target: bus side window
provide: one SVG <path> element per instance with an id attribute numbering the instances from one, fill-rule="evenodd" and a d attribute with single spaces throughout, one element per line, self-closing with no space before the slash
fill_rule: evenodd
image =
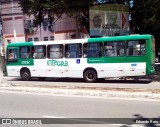
<path id="1" fill-rule="evenodd" d="M 86 58 L 95 58 L 103 56 L 102 55 L 102 43 L 84 43 L 83 47 L 84 51 L 83 49 L 84 53 L 83 51 L 83 57 Z"/>
<path id="2" fill-rule="evenodd" d="M 111 56 L 124 56 L 124 42 L 122 41 L 117 42 L 119 41 L 115 42 L 105 42 L 104 45 L 104 56 L 108 56 L 106 57 Z"/>
<path id="3" fill-rule="evenodd" d="M 48 56 L 46 56 L 50 59 L 58 59 L 63 58 L 63 45 L 61 44 L 56 44 L 52 45 L 48 45 L 47 48 Z"/>
<path id="4" fill-rule="evenodd" d="M 23 59 L 29 59 L 30 57 L 30 46 L 23 46 L 21 47 L 20 48 L 20 58 Z"/>
<path id="5" fill-rule="evenodd" d="M 146 54 L 146 50 L 145 52 L 146 48 L 146 41 L 144 40 L 132 40 L 134 41 L 129 41 L 127 42 L 126 51 L 126 55 L 129 56 L 142 56 Z"/>
<path id="6" fill-rule="evenodd" d="M 7 49 L 7 60 L 10 61 L 17 61 L 18 59 L 18 50 L 13 48 L 14 49 Z"/>
<path id="7" fill-rule="evenodd" d="M 82 44 L 78 43 L 76 44 L 66 44 L 65 47 L 65 57 L 68 58 L 81 58 L 82 56 Z"/>
<path id="8" fill-rule="evenodd" d="M 8 59 L 13 59 L 14 57 L 13 56 L 13 52 L 12 54 L 11 50 L 9 50 L 8 55 Z"/>
<path id="9" fill-rule="evenodd" d="M 31 56 L 35 59 L 45 59 L 46 57 L 46 46 L 44 45 L 35 45 L 37 46 L 33 46 L 32 49 L 32 55 L 34 56 Z"/>

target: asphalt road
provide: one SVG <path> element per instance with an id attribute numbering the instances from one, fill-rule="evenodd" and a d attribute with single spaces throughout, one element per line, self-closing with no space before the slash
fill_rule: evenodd
<path id="1" fill-rule="evenodd" d="M 111 99 L 90 98 L 78 97 L 53 96 L 45 95 L 24 94 L 10 93 L 0 93 L 0 118 L 64 118 L 68 119 L 73 118 L 132 118 L 136 119 L 145 118 L 160 118 L 160 112 L 159 108 L 160 106 L 160 102 L 158 101 L 153 101 L 133 100 Z M 120 126 L 122 127 L 126 124 L 122 122 Z M 150 126 L 144 125 L 145 127 L 149 127 Z M 59 125 L 57 126 L 61 126 L 63 125 Z M 90 120 L 93 121 L 95 120 Z M 156 127 L 158 126 L 153 126 Z"/>

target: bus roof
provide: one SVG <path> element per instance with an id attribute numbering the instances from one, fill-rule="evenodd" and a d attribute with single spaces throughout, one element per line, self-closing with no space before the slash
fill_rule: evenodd
<path id="1" fill-rule="evenodd" d="M 18 42 L 16 43 L 10 43 L 6 46 L 9 47 L 13 47 L 26 46 L 32 46 L 33 44 L 33 42 Z"/>
<path id="2" fill-rule="evenodd" d="M 135 35 L 131 35 L 121 36 L 116 36 L 108 37 L 94 38 L 90 38 L 89 37 L 88 42 L 98 42 L 113 41 L 124 41 L 131 40 L 144 39 L 148 39 L 154 36 L 147 34 L 143 35 L 137 34 L 139 35 L 135 34 Z"/>
<path id="3" fill-rule="evenodd" d="M 40 45 L 46 44 L 48 45 L 53 44 L 54 41 L 54 44 L 64 44 L 75 43 L 79 43 L 94 42 L 98 42 L 113 41 L 122 41 L 126 40 L 124 41 L 131 40 L 144 39 L 148 39 L 154 36 L 151 35 L 149 34 L 142 35 L 138 34 L 132 34 L 134 35 L 118 36 L 113 36 L 109 37 L 107 36 L 95 38 L 91 38 L 79 39 L 61 40 L 49 41 L 45 41 L 33 42 L 35 41 L 29 42 L 24 42 L 10 43 L 6 46 L 9 47 L 14 47 L 25 46 Z"/>

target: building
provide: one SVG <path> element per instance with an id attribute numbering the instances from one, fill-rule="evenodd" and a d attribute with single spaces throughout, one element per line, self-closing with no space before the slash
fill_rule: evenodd
<path id="1" fill-rule="evenodd" d="M 2 36 L 2 20 L 0 15 L 0 56 L 3 56 L 4 55 L 3 50 L 3 44 L 2 41 L 3 43 Z M 0 12 L 0 14 L 1 14 L 1 13 Z"/>
<path id="2" fill-rule="evenodd" d="M 41 25 L 41 27 L 34 27 L 35 25 L 34 18 L 35 17 L 31 16 L 24 15 L 19 5 L 17 0 L 13 0 L 9 1 L 1 0 L 0 9 L 0 15 L 2 19 L 2 24 L 3 42 L 5 47 L 8 43 L 31 41 L 44 41 L 55 40 L 68 39 L 75 38 L 78 26 L 77 28 L 76 18 L 67 17 L 66 15 L 63 15 L 61 19 L 57 20 L 58 21 L 54 23 L 56 24 L 50 24 L 47 19 L 47 16 L 44 20 Z"/>
<path id="3" fill-rule="evenodd" d="M 47 16 L 44 20 L 41 25 L 41 27 L 35 27 L 35 23 L 34 18 L 33 16 L 28 16 L 23 14 L 22 9 L 19 7 L 18 0 L 0 0 L 0 15 L 2 19 L 2 28 L 3 38 L 4 48 L 8 43 L 13 42 L 38 41 L 60 40 L 64 39 L 83 38 L 89 37 L 85 27 L 81 26 L 80 28 L 76 20 L 77 19 L 72 17 L 72 18 L 65 15 L 63 15 L 61 19 L 57 20 L 54 24 L 49 22 L 47 18 Z M 124 35 L 129 34 L 129 6 L 127 5 L 119 4 L 102 4 L 98 5 L 97 2 L 94 6 L 90 6 L 89 9 L 89 20 L 90 34 L 92 37 L 103 36 L 107 36 Z M 108 2 L 104 1 L 104 3 Z"/>

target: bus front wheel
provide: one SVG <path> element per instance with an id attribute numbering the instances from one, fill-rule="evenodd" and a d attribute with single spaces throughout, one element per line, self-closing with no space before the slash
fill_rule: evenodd
<path id="1" fill-rule="evenodd" d="M 30 72 L 28 69 L 23 69 L 25 70 L 22 70 L 20 74 L 22 79 L 26 81 L 30 80 L 31 77 Z"/>
<path id="2" fill-rule="evenodd" d="M 91 69 L 90 70 L 86 70 L 84 74 L 84 80 L 87 82 L 93 83 L 94 82 L 97 80 L 97 75 L 95 71 Z"/>

